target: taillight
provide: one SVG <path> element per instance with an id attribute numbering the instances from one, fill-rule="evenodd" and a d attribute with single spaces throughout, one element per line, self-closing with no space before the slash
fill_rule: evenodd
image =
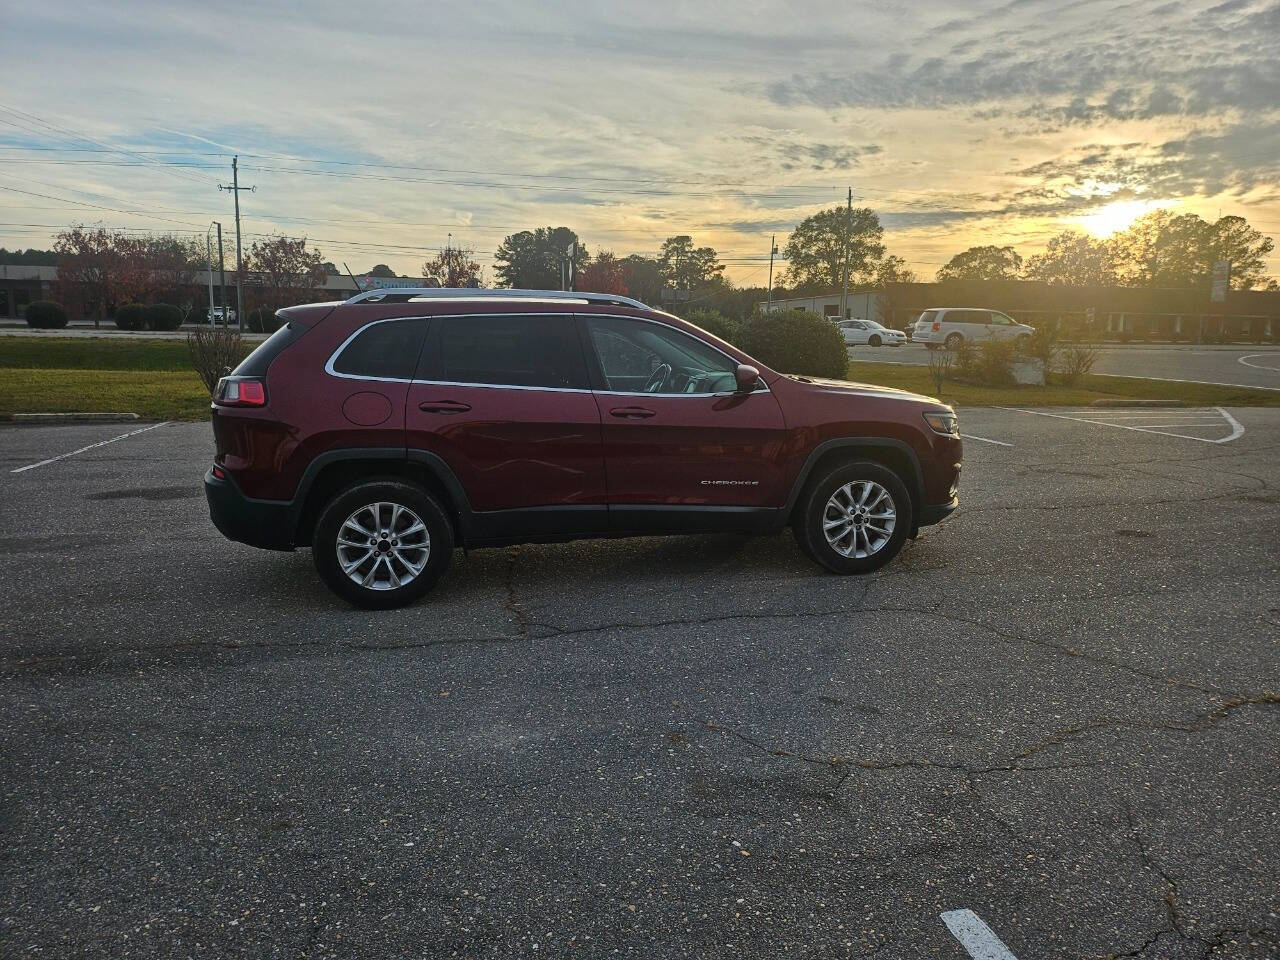
<path id="1" fill-rule="evenodd" d="M 247 407 L 260 407 L 266 404 L 264 382 L 258 378 L 224 377 L 219 381 L 214 398 L 215 402 L 221 405 Z"/>
<path id="2" fill-rule="evenodd" d="M 940 322 L 936 321 L 932 323 L 932 332 L 940 332 Z"/>

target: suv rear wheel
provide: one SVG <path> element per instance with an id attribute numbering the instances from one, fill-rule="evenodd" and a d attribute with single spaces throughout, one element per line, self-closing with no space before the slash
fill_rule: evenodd
<path id="1" fill-rule="evenodd" d="M 906 487 L 898 475 L 884 465 L 870 461 L 855 461 L 837 465 L 809 484 L 798 505 L 794 526 L 797 541 L 807 555 L 821 565 L 836 573 L 851 574 L 871 572 L 889 562 L 899 551 L 912 526 L 912 503 Z"/>
<path id="2" fill-rule="evenodd" d="M 327 503 L 317 522 L 312 546 L 314 562 L 321 577 L 334 592 L 356 606 L 372 609 L 396 608 L 419 598 L 433 587 L 449 564 L 453 546 L 453 532 L 446 514 L 434 497 L 416 485 L 390 479 L 362 482 L 340 492 Z"/>
<path id="3" fill-rule="evenodd" d="M 963 337 L 960 333 L 954 332 L 945 337 L 945 347 L 949 350 L 955 350 L 959 348 L 960 344 L 963 340 Z"/>

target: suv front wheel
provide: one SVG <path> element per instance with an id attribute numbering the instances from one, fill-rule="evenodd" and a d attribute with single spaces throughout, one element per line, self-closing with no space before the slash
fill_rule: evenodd
<path id="1" fill-rule="evenodd" d="M 356 606 L 375 610 L 396 607 L 416 600 L 431 589 L 448 566 L 454 544 L 451 524 L 437 500 L 417 485 L 389 479 L 362 482 L 342 491 L 330 500 L 317 521 L 312 546 L 314 562 L 321 577 L 333 591 Z"/>
<path id="2" fill-rule="evenodd" d="M 869 573 L 889 562 L 899 551 L 912 526 L 912 503 L 906 487 L 896 473 L 878 462 L 855 461 L 841 464 L 828 471 L 807 486 L 794 518 L 794 529 L 798 543 L 808 556 L 831 571 L 842 574 Z"/>

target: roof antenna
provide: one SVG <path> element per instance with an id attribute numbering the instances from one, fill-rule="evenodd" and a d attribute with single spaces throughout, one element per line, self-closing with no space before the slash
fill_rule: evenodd
<path id="1" fill-rule="evenodd" d="M 343 262 L 343 266 L 354 285 L 357 294 L 363 292 L 362 289 L 345 262 Z"/>

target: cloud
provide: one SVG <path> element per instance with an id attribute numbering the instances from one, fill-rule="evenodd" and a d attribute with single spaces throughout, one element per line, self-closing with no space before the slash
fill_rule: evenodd
<path id="1" fill-rule="evenodd" d="M 796 142 L 799 138 L 795 131 L 782 131 L 770 136 L 760 135 L 742 136 L 738 139 L 775 160 L 779 169 L 788 172 L 799 170 L 823 171 L 828 170 L 847 170 L 858 166 L 861 158 L 883 153 L 883 147 L 877 144 L 858 145 L 815 142 Z"/>
<path id="2" fill-rule="evenodd" d="M 775 104 L 792 107 L 933 109 L 963 106 L 986 110 L 982 116 L 1005 114 L 1056 124 L 1188 114 L 1204 116 L 1230 110 L 1247 114 L 1270 111 L 1280 100 L 1280 4 L 1230 3 L 1197 12 L 1191 4 L 1170 5 L 1163 15 L 1120 17 L 1114 15 L 1132 4 L 1076 3 L 1054 10 L 1054 16 L 1024 23 L 1020 31 L 1001 30 L 955 41 L 954 33 L 1004 22 L 1013 12 L 1031 7 L 1033 0 L 1001 6 L 985 15 L 946 24 L 926 36 L 944 34 L 952 39 L 947 56 L 932 55 L 928 46 L 904 59 L 896 50 L 848 71 L 825 69 L 798 72 L 765 85 L 763 94 Z M 1084 13 L 1089 6 L 1087 22 L 1073 22 L 1069 12 Z"/>

